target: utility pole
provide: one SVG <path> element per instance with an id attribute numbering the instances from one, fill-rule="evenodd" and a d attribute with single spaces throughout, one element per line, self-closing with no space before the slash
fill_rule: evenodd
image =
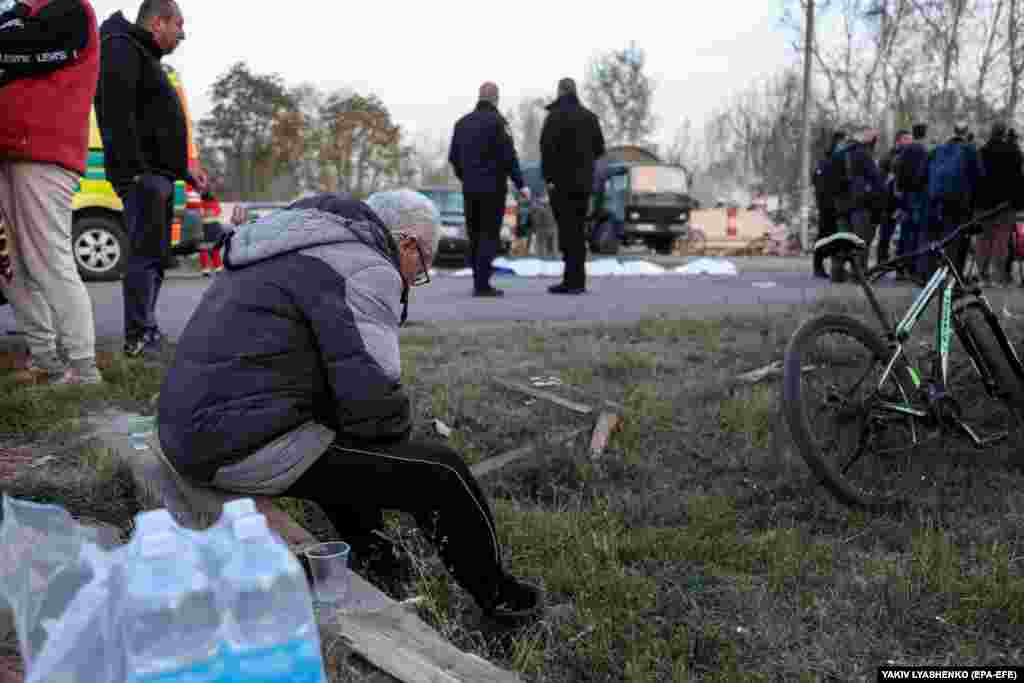
<path id="1" fill-rule="evenodd" d="M 799 191 L 799 203 L 801 222 L 801 244 L 804 252 L 809 251 L 810 207 L 811 132 L 812 61 L 815 15 L 815 0 L 805 0 L 806 4 L 802 114 L 802 129 L 799 147 L 800 154 Z"/>

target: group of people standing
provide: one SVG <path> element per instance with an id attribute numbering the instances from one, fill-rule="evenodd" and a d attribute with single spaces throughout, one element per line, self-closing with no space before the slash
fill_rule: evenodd
<path id="1" fill-rule="evenodd" d="M 0 276 L 0 291 L 11 304 L 30 351 L 29 374 L 46 384 L 98 384 L 104 380 L 96 365 L 94 321 L 91 300 L 79 274 L 72 249 L 72 200 L 86 167 L 91 111 L 94 106 L 103 143 L 105 173 L 121 201 L 129 245 L 123 282 L 126 356 L 159 353 L 164 339 L 154 317 L 167 254 L 176 180 L 186 180 L 202 193 L 208 189 L 207 174 L 197 162 L 189 160 L 186 112 L 160 60 L 185 40 L 183 15 L 175 0 L 143 0 L 134 23 L 118 11 L 100 25 L 89 0 L 22 0 L 0 16 L 0 93 L 6 106 L 0 107 L 0 210 L 10 262 L 9 277 Z"/>
<path id="2" fill-rule="evenodd" d="M 988 140 L 979 150 L 966 123 L 957 123 L 949 140 L 930 149 L 926 142 L 928 131 L 927 124 L 915 124 L 910 131 L 897 131 L 894 147 L 879 162 L 874 158 L 880 132 L 866 127 L 851 139 L 842 131 L 835 132 L 813 175 L 819 227 L 819 246 L 814 251 L 813 274 L 840 282 L 846 280 L 849 257 L 836 251 L 836 242 L 821 242 L 837 232 L 852 232 L 870 245 L 878 234 L 876 256 L 879 263 L 919 252 L 931 241 L 943 238 L 979 212 L 1006 205 L 1007 209 L 988 222 L 974 244 L 978 280 L 985 286 L 1004 286 L 1012 282 L 1013 242 L 1016 212 L 1024 199 L 1024 160 L 1015 132 L 1000 121 L 992 126 Z M 934 256 L 921 253 L 897 273 L 898 278 L 919 280 L 927 277 L 937 265 Z M 952 250 L 955 263 L 963 273 L 972 246 L 966 239 Z M 826 260 L 831 261 L 829 272 L 825 268 Z M 862 265 L 867 266 L 865 251 Z M 895 254 L 891 253 L 895 237 Z"/>
<path id="3" fill-rule="evenodd" d="M 497 253 L 509 179 L 526 202 L 531 199 L 530 190 L 525 184 L 508 124 L 497 108 L 499 93 L 496 83 L 486 82 L 479 88 L 479 101 L 475 109 L 455 123 L 448 159 L 463 187 L 467 231 L 470 243 L 469 261 L 474 275 L 474 297 L 500 297 L 504 292 L 491 284 L 492 264 Z M 554 217 L 558 226 L 558 240 L 565 266 L 562 282 L 548 288 L 552 294 L 583 294 L 586 290 L 586 246 L 585 223 L 589 211 L 596 161 L 605 154 L 605 142 L 598 117 L 580 103 L 574 79 L 564 78 L 558 82 L 556 100 L 547 106 L 548 114 L 543 125 L 540 138 L 541 168 Z"/>

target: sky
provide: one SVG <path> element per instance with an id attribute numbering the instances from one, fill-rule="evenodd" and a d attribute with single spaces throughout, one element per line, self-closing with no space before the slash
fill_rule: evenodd
<path id="1" fill-rule="evenodd" d="M 600 52 L 627 47 L 631 39 L 647 53 L 647 73 L 655 79 L 654 110 L 660 124 L 654 140 L 668 144 L 684 119 L 689 118 L 699 130 L 709 113 L 757 78 L 771 75 L 795 60 L 780 22 L 780 0 L 693 0 L 670 2 L 528 0 L 506 3 L 455 0 L 370 2 L 319 0 L 292 3 L 233 0 L 180 0 L 187 38 L 167 60 L 182 74 L 194 119 L 200 118 L 210 110 L 209 88 L 235 61 L 244 60 L 255 73 L 278 73 L 290 86 L 309 81 L 324 91 L 348 87 L 361 94 L 377 94 L 406 133 L 448 140 L 455 120 L 475 106 L 479 84 L 490 79 L 500 85 L 502 110 L 514 108 L 523 97 L 553 97 L 557 80 L 568 75 L 582 83 L 587 62 Z M 141 2 L 92 0 L 100 22 L 120 9 L 133 21 Z"/>

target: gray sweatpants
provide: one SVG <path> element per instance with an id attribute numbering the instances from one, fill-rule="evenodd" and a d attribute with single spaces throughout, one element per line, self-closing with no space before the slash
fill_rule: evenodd
<path id="1" fill-rule="evenodd" d="M 95 357 L 95 333 L 92 304 L 89 294 L 78 273 L 73 255 L 71 238 L 72 200 L 78 181 L 76 174 L 54 164 L 18 161 L 0 161 L 0 206 L 7 223 L 9 248 L 14 278 L 9 282 L 0 276 L 0 287 L 10 303 L 33 358 L 57 351 L 58 343 L 71 362 Z"/>

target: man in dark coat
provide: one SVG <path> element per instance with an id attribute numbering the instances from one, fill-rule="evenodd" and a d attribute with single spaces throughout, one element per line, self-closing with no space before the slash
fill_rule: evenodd
<path id="1" fill-rule="evenodd" d="M 886 199 L 881 209 L 879 219 L 879 231 L 876 258 L 879 264 L 887 262 L 891 255 L 891 244 L 897 222 L 896 212 L 900 208 L 897 194 L 895 174 L 903 151 L 912 141 L 911 131 L 905 130 L 900 130 L 896 133 L 893 147 L 879 165 L 879 169 L 885 184 Z M 902 241 L 896 244 L 896 256 L 902 255 L 900 248 Z"/>
<path id="2" fill-rule="evenodd" d="M 990 221 L 976 241 L 976 252 L 979 276 L 983 284 L 992 284 L 990 268 L 994 268 L 994 277 L 999 285 L 1008 285 L 1006 261 L 1009 257 L 1010 237 L 1015 227 L 1015 212 L 1012 207 L 1024 188 L 1024 177 L 1022 173 L 1022 155 L 1020 149 L 1007 139 L 1006 123 L 998 122 L 993 125 L 990 137 L 980 152 L 986 175 L 981 194 L 981 208 L 991 209 L 1003 203 L 1011 204 L 1006 212 Z"/>
<path id="3" fill-rule="evenodd" d="M 503 566 L 494 517 L 483 493 L 460 455 L 441 443 L 409 441 L 412 416 L 409 399 L 401 381 L 399 334 L 410 287 L 429 283 L 429 271 L 439 241 L 440 215 L 431 200 L 409 189 L 374 193 L 365 203 L 332 194 L 315 195 L 236 229 L 225 241 L 225 272 L 211 284 L 184 331 L 159 396 L 159 439 L 167 460 L 184 478 L 240 494 L 296 497 L 316 502 L 360 560 L 379 551 L 383 509 L 407 511 L 436 546 L 446 567 L 487 613 L 499 621 L 539 615 L 542 607 L 540 590 L 516 579 Z"/>
<path id="4" fill-rule="evenodd" d="M 530 192 L 524 181 L 508 124 L 498 109 L 499 92 L 496 84 L 487 81 L 479 88 L 479 101 L 474 111 L 462 117 L 455 125 L 449 153 L 449 160 L 458 179 L 462 182 L 467 233 L 470 241 L 469 261 L 473 271 L 475 297 L 497 297 L 503 295 L 503 291 L 493 287 L 490 282 L 493 261 L 498 252 L 507 194 L 507 186 L 509 178 L 525 200 L 529 200 Z"/>
<path id="5" fill-rule="evenodd" d="M 100 74 L 95 103 L 99 127 L 102 135 L 107 176 L 124 205 L 124 218 L 130 243 L 123 280 L 125 339 L 124 352 L 130 356 L 159 354 L 163 340 L 154 312 L 164 276 L 164 264 L 169 247 L 169 226 L 172 219 L 176 180 L 188 180 L 201 192 L 206 190 L 206 175 L 199 167 L 189 168 L 186 115 L 177 94 L 160 61 L 173 51 L 184 38 L 182 13 L 174 0 L 144 0 L 134 25 L 118 11 L 100 26 L 101 46 Z"/>
<path id="6" fill-rule="evenodd" d="M 896 252 L 901 255 L 906 255 L 923 247 L 926 240 L 927 212 L 928 207 L 927 188 L 929 154 L 925 144 L 927 133 L 927 125 L 919 123 L 912 126 L 912 141 L 902 148 L 894 170 L 896 192 L 899 199 L 899 207 L 903 213 L 900 236 Z M 919 271 L 918 275 L 924 275 L 924 261 L 919 259 L 903 273 L 904 278 L 912 271 Z"/>
<path id="7" fill-rule="evenodd" d="M 885 184 L 874 157 L 874 150 L 880 133 L 874 129 L 865 129 L 852 141 L 839 147 L 833 156 L 832 162 L 835 166 L 835 172 L 841 180 L 837 184 L 837 215 L 839 232 L 851 232 L 870 245 L 874 238 L 875 227 L 874 218 L 879 200 L 885 190 Z M 838 283 L 846 280 L 844 259 L 838 263 L 833 259 L 831 278 Z M 866 251 L 859 256 L 862 267 L 866 265 Z"/>
<path id="8" fill-rule="evenodd" d="M 975 209 L 980 206 L 982 185 L 985 179 L 985 170 L 978 151 L 968 139 L 968 127 L 966 123 L 959 123 L 954 126 L 954 134 L 951 139 L 934 150 L 929 163 L 929 183 L 928 187 L 929 207 L 929 239 L 939 239 L 948 235 L 958 227 L 970 220 Z M 964 271 L 970 240 L 964 239 L 952 251 L 953 260 L 958 269 Z M 928 273 L 932 272 L 937 265 L 934 258 L 929 258 Z"/>
<path id="9" fill-rule="evenodd" d="M 830 143 L 814 170 L 812 181 L 815 194 L 815 200 L 818 211 L 818 240 L 822 240 L 834 234 L 836 230 L 836 212 L 833 195 L 834 190 L 832 157 L 837 147 L 845 141 L 847 135 L 842 131 L 836 131 L 832 136 Z M 828 278 L 829 274 L 824 270 L 824 261 L 829 255 L 827 249 L 823 248 L 814 250 L 813 261 L 813 271 L 815 277 Z"/>
<path id="10" fill-rule="evenodd" d="M 565 265 L 563 281 L 549 288 L 550 292 L 558 294 L 581 294 L 585 292 L 586 237 L 583 231 L 593 187 L 595 163 L 605 152 L 605 143 L 598 117 L 580 104 L 574 79 L 564 77 L 558 84 L 558 98 L 547 106 L 548 113 L 543 126 L 540 140 L 542 173 L 547 184 L 554 214 L 558 224 L 559 243 Z"/>

